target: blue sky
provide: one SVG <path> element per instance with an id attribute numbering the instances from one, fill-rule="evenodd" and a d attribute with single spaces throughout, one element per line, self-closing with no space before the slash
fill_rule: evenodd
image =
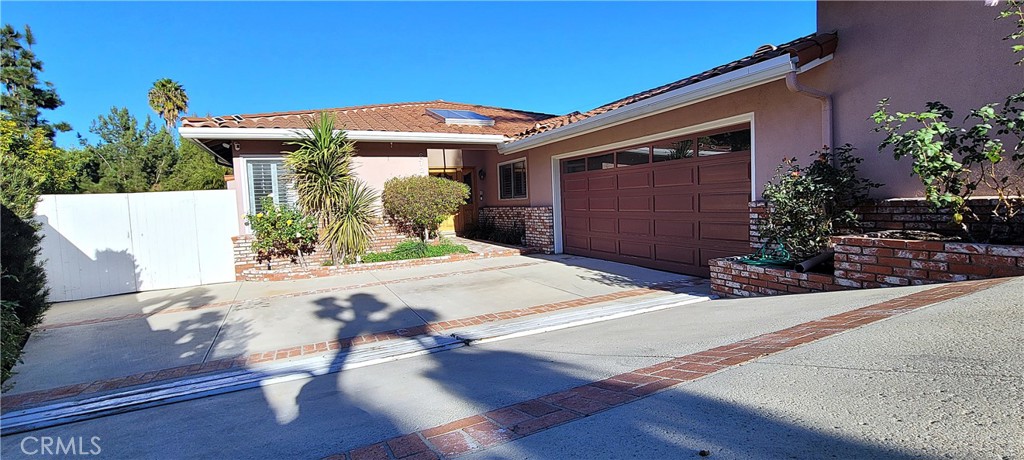
<path id="1" fill-rule="evenodd" d="M 66 105 L 48 117 L 72 123 L 74 132 L 58 136 L 60 146 L 75 145 L 74 131 L 87 135 L 90 122 L 113 106 L 125 106 L 141 118 L 150 113 L 145 95 L 155 79 L 169 77 L 182 83 L 190 96 L 190 113 L 218 115 L 441 99 L 561 114 L 576 110 L 586 110 L 632 93 L 673 81 L 751 53 L 762 43 L 780 43 L 815 31 L 814 2 L 540 3 L 198 3 L 36 3 L 4 2 L 2 21 L 16 25 L 30 24 L 38 42 L 34 49 L 45 63 L 44 79 L 54 82 Z"/>

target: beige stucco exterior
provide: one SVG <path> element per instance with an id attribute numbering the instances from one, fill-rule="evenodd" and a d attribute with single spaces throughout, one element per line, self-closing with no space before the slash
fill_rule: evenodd
<path id="1" fill-rule="evenodd" d="M 956 110 L 956 122 L 961 122 L 969 110 L 988 103 L 1003 102 L 1008 94 L 1021 91 L 1024 86 L 1024 68 L 1011 64 L 1022 57 L 1009 51 L 1011 43 L 1001 40 L 1015 29 L 1011 19 L 994 20 L 1004 6 L 988 7 L 982 1 L 932 2 L 844 2 L 826 1 L 818 3 L 818 31 L 838 31 L 839 43 L 834 60 L 823 69 L 821 85 L 834 96 L 835 138 L 840 142 L 853 144 L 867 160 L 862 166 L 863 174 L 886 185 L 876 193 L 879 198 L 920 196 L 922 187 L 918 179 L 910 176 L 910 160 L 906 158 L 896 165 L 890 152 L 879 153 L 876 148 L 884 136 L 871 131 L 875 124 L 868 119 L 880 99 L 890 97 L 893 110 L 920 111 L 926 102 L 940 100 Z"/>

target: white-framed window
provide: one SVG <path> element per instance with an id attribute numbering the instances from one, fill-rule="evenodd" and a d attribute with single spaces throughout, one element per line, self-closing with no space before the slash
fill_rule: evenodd
<path id="1" fill-rule="evenodd" d="M 526 159 L 524 158 L 504 163 L 498 165 L 499 187 L 499 199 L 523 199 L 527 198 L 527 178 Z"/>
<path id="2" fill-rule="evenodd" d="M 249 209 L 251 213 L 263 212 L 262 203 L 263 197 L 272 196 L 275 204 L 286 204 L 294 206 L 297 200 L 297 196 L 291 183 L 287 179 L 287 171 L 282 159 L 248 159 L 246 161 Z"/>

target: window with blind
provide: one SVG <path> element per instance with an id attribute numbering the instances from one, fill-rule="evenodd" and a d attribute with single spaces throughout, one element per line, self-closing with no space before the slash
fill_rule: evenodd
<path id="1" fill-rule="evenodd" d="M 499 178 L 499 199 L 522 199 L 527 197 L 527 184 L 526 161 L 527 160 L 523 159 L 503 164 L 498 166 Z"/>
<path id="2" fill-rule="evenodd" d="M 282 160 L 247 160 L 247 166 L 250 212 L 256 213 L 263 211 L 262 202 L 263 197 L 269 196 L 273 197 L 273 202 L 278 205 L 282 204 L 295 205 L 297 197 L 290 183 L 286 178 L 286 169 Z"/>

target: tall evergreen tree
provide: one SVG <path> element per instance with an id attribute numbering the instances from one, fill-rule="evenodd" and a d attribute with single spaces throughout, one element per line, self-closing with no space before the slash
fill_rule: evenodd
<path id="1" fill-rule="evenodd" d="M 153 87 L 149 90 L 148 97 L 148 101 L 151 108 L 165 121 L 168 131 L 174 130 L 179 116 L 188 109 L 188 97 L 183 87 L 177 82 L 168 78 L 164 78 L 154 82 Z"/>
<path id="2" fill-rule="evenodd" d="M 31 48 L 36 42 L 29 26 L 25 26 L 23 32 L 6 23 L 0 31 L 0 80 L 3 90 L 0 96 L 0 107 L 6 115 L 25 130 L 41 128 L 52 138 L 56 130 L 68 131 L 72 128 L 66 123 L 51 123 L 40 117 L 40 109 L 55 109 L 64 104 L 50 81 L 40 81 L 39 73 L 43 71 L 43 62 L 38 59 Z"/>

